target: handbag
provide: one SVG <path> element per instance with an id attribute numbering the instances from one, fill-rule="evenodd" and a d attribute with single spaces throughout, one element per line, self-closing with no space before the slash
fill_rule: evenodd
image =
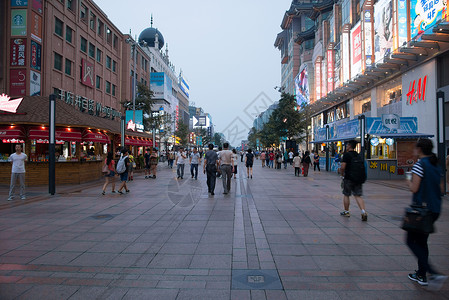
<path id="1" fill-rule="evenodd" d="M 432 212 L 425 206 L 415 205 L 411 205 L 405 209 L 405 214 L 403 218 L 402 227 L 403 230 L 416 233 L 429 234 L 434 232 L 433 219 Z"/>

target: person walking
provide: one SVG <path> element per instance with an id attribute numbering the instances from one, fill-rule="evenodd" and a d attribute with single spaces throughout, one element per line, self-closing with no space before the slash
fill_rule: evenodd
<path id="1" fill-rule="evenodd" d="M 177 167 L 177 178 L 179 179 L 183 179 L 184 173 L 185 162 L 186 156 L 184 152 L 182 151 L 185 150 L 181 147 L 180 147 L 178 152 L 176 155 L 176 159 L 175 164 Z"/>
<path id="2" fill-rule="evenodd" d="M 223 145 L 223 149 L 220 153 L 219 158 L 220 167 L 222 176 L 223 186 L 223 194 L 227 194 L 230 192 L 231 186 L 231 180 L 233 168 L 233 162 L 232 153 L 233 152 L 228 149 L 229 145 L 226 141 Z"/>
<path id="3" fill-rule="evenodd" d="M 313 159 L 314 172 L 315 171 L 317 167 L 318 169 L 319 173 L 320 171 L 320 167 L 319 163 L 320 157 L 318 153 L 319 152 L 315 152 Z"/>
<path id="4" fill-rule="evenodd" d="M 263 151 L 260 156 L 261 164 L 262 162 L 262 167 L 265 167 L 266 154 L 265 151 Z"/>
<path id="5" fill-rule="evenodd" d="M 341 163 L 341 174 L 343 177 L 343 199 L 344 211 L 339 214 L 346 217 L 350 217 L 349 207 L 350 205 L 350 199 L 351 193 L 355 198 L 357 203 L 361 211 L 361 217 L 362 221 L 367 221 L 367 214 L 365 209 L 365 205 L 364 201 L 362 197 L 362 185 L 366 178 L 365 169 L 363 163 L 359 154 L 355 150 L 357 143 L 355 140 L 352 140 L 347 142 L 346 148 L 347 150 L 343 155 Z"/>
<path id="6" fill-rule="evenodd" d="M 156 179 L 157 171 L 157 167 L 159 159 L 158 154 L 158 152 L 156 148 L 153 148 L 149 159 L 150 169 L 150 173 L 149 175 L 148 178 L 151 178 L 151 174 L 153 174 L 152 178 L 154 179 Z"/>
<path id="7" fill-rule="evenodd" d="M 412 169 L 412 178 L 409 182 L 409 187 L 413 195 L 413 204 L 421 206 L 425 202 L 431 213 L 433 224 L 438 218 L 441 211 L 441 194 L 444 193 L 444 183 L 442 179 L 442 171 L 438 165 L 438 157 L 432 152 L 433 146 L 432 140 L 427 139 L 419 139 L 414 149 L 414 153 L 419 159 Z M 408 231 L 406 241 L 407 245 L 418 260 L 418 270 L 408 275 L 409 279 L 416 282 L 421 285 L 425 286 L 429 284 L 433 285 L 433 289 L 440 289 L 447 277 L 438 273 L 435 269 L 429 262 L 429 255 L 428 242 L 429 234 L 412 231 Z M 431 274 L 427 279 L 427 273 Z"/>
<path id="8" fill-rule="evenodd" d="M 233 155 L 232 153 L 233 163 L 233 176 L 235 180 L 237 173 L 237 168 L 238 156 L 236 150 L 237 149 L 233 149 L 232 151 Z"/>
<path id="9" fill-rule="evenodd" d="M 274 167 L 275 153 L 274 155 L 273 151 L 270 151 L 269 156 L 269 167 L 272 168 Z"/>
<path id="10" fill-rule="evenodd" d="M 27 159 L 27 155 L 22 152 L 22 145 L 16 143 L 15 148 L 15 153 L 11 154 L 7 161 L 12 163 L 10 187 L 8 201 L 12 201 L 14 197 L 14 193 L 15 187 L 17 180 L 19 180 L 20 188 L 20 196 L 21 200 L 26 200 L 25 189 L 25 164 Z"/>
<path id="11" fill-rule="evenodd" d="M 310 157 L 310 153 L 309 151 L 305 151 L 304 155 L 301 162 L 302 164 L 303 169 L 304 177 L 307 177 L 308 175 L 309 168 L 312 162 L 311 161 Z"/>
<path id="12" fill-rule="evenodd" d="M 299 153 L 295 153 L 293 160 L 293 165 L 295 169 L 295 176 L 297 176 L 299 177 L 301 173 L 301 157 L 300 159 Z"/>
<path id="13" fill-rule="evenodd" d="M 128 177 L 128 181 L 132 181 L 133 179 L 133 173 L 135 164 L 135 160 L 133 154 L 132 156 L 132 152 L 129 148 L 128 152 L 129 164 L 129 172 L 128 170 L 129 175 Z"/>
<path id="14" fill-rule="evenodd" d="M 112 186 L 112 193 L 115 193 L 115 177 L 116 173 L 115 166 L 115 162 L 113 158 L 113 154 L 112 152 L 108 152 L 107 157 L 104 162 L 108 167 L 109 173 L 105 175 L 105 182 L 102 189 L 102 195 L 105 195 L 106 191 L 106 188 L 110 182 Z"/>
<path id="15" fill-rule="evenodd" d="M 245 163 L 247 170 L 247 178 L 251 178 L 252 179 L 253 172 L 253 168 L 254 156 L 252 152 L 252 149 L 248 149 L 248 153 L 246 154 Z"/>
<path id="16" fill-rule="evenodd" d="M 198 152 L 196 147 L 194 147 L 193 151 L 190 156 L 189 163 L 190 161 L 190 170 L 192 178 L 193 179 L 194 177 L 196 181 L 198 177 L 198 166 L 201 162 L 201 158 L 199 153 Z"/>
<path id="17" fill-rule="evenodd" d="M 219 162 L 217 153 L 213 150 L 214 146 L 213 144 L 209 144 L 208 147 L 209 150 L 205 153 L 205 157 L 203 167 L 203 173 L 207 173 L 207 180 L 208 192 L 212 195 L 214 195 L 214 193 L 216 181 L 217 170 Z"/>
<path id="18" fill-rule="evenodd" d="M 290 148 L 289 154 L 288 152 L 289 162 L 291 166 L 293 164 L 294 154 L 292 150 Z"/>
<path id="19" fill-rule="evenodd" d="M 151 149 L 147 148 L 145 153 L 144 155 L 145 175 L 145 179 L 151 178 L 150 177 L 151 172 L 150 169 L 150 157 L 151 155 L 150 150 Z"/>
<path id="20" fill-rule="evenodd" d="M 118 190 L 118 193 L 123 194 L 122 190 L 125 189 L 126 193 L 129 193 L 130 191 L 127 186 L 126 183 L 128 179 L 128 173 L 130 161 L 129 162 L 128 151 L 127 149 L 122 149 L 121 154 L 121 156 L 116 169 L 119 174 L 120 178 L 121 184 Z"/>
<path id="21" fill-rule="evenodd" d="M 175 157 L 175 155 L 173 151 L 169 151 L 168 156 L 168 166 L 169 168 L 173 168 L 173 164 Z"/>
<path id="22" fill-rule="evenodd" d="M 285 151 L 284 154 L 283 159 L 284 169 L 287 169 L 287 165 L 289 162 L 289 158 L 288 151 Z"/>

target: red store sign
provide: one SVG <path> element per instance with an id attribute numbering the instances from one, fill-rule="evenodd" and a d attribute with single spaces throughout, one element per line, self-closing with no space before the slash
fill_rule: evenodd
<path id="1" fill-rule="evenodd" d="M 333 50 L 327 50 L 327 89 L 328 93 L 333 91 L 334 87 L 334 63 Z"/>
<path id="2" fill-rule="evenodd" d="M 411 105 L 414 102 L 418 102 L 418 100 L 426 101 L 425 100 L 425 96 L 427 81 L 427 75 L 422 78 L 418 78 L 420 79 L 418 81 L 414 80 L 410 82 L 409 87 L 408 93 L 406 94 L 407 98 L 407 103 Z"/>
<path id="3" fill-rule="evenodd" d="M 26 39 L 22 39 L 18 38 L 19 39 L 11 39 L 10 48 L 10 65 L 13 66 L 25 66 L 26 62 Z"/>
<path id="4" fill-rule="evenodd" d="M 10 93 L 8 93 L 12 96 L 25 96 L 26 94 L 26 69 L 11 69 L 10 72 Z"/>

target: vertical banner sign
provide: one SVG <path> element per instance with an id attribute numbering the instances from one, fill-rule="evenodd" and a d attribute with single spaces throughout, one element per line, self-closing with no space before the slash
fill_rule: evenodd
<path id="1" fill-rule="evenodd" d="M 34 41 L 31 41 L 31 65 L 30 63 L 31 68 L 37 70 L 37 71 L 41 71 L 41 45 Z"/>
<path id="2" fill-rule="evenodd" d="M 351 56 L 351 76 L 353 77 L 360 73 L 361 73 L 362 67 L 362 54 L 361 33 L 361 24 L 359 21 L 354 27 L 351 31 L 351 43 L 352 47 Z"/>
<path id="3" fill-rule="evenodd" d="M 30 72 L 30 95 L 33 96 L 40 96 L 41 94 L 41 74 L 32 70 Z"/>
<path id="4" fill-rule="evenodd" d="M 425 30 L 432 27 L 436 25 L 439 20 L 448 18 L 448 2 L 440 0 L 410 0 L 410 4 L 411 36 L 412 39 L 418 35 L 422 34 Z"/>
<path id="5" fill-rule="evenodd" d="M 44 1 L 40 0 L 32 0 L 32 8 L 41 14 L 42 14 L 43 10 L 42 9 L 42 6 L 43 8 L 42 3 Z"/>
<path id="6" fill-rule="evenodd" d="M 27 10 L 23 9 L 12 9 L 11 12 L 11 36 L 26 36 L 27 32 Z"/>
<path id="7" fill-rule="evenodd" d="M 386 55 L 390 53 L 393 47 L 393 9 L 392 0 L 380 0 L 375 4 L 374 13 L 374 18 L 375 40 L 374 44 L 375 54 L 375 61 L 377 62 L 381 61 Z"/>
<path id="8" fill-rule="evenodd" d="M 327 87 L 328 93 L 333 91 L 334 89 L 334 62 L 333 51 L 332 49 L 328 49 L 327 52 Z"/>
<path id="9" fill-rule="evenodd" d="M 319 100 L 320 99 L 322 95 L 321 94 L 321 60 L 319 57 L 315 62 L 315 101 Z"/>
<path id="10" fill-rule="evenodd" d="M 82 77 L 82 84 L 83 84 L 92 88 L 94 87 L 94 65 L 86 60 L 84 59 L 82 59 L 82 71 L 81 69 Z"/>
<path id="11" fill-rule="evenodd" d="M 26 69 L 10 69 L 10 95 L 13 96 L 25 96 L 26 94 Z"/>
<path id="12" fill-rule="evenodd" d="M 372 57 L 372 50 L 373 52 L 372 43 L 372 23 L 371 11 L 369 10 L 365 10 L 364 15 L 364 39 L 365 59 L 365 67 L 367 66 L 371 66 L 373 62 Z"/>
<path id="13" fill-rule="evenodd" d="M 296 100 L 298 105 L 302 106 L 305 104 L 309 104 L 309 90 L 308 77 L 307 64 L 303 63 L 300 68 L 300 72 L 298 74 L 295 79 L 295 86 Z"/>
<path id="14" fill-rule="evenodd" d="M 32 14 L 31 23 L 31 36 L 32 38 L 40 43 L 42 42 L 42 17 L 35 12 L 33 10 Z"/>
<path id="15" fill-rule="evenodd" d="M 350 79 L 350 53 L 349 36 L 349 32 L 345 31 L 342 34 L 343 49 L 341 55 L 342 55 L 343 71 L 343 80 L 342 84 Z"/>
<path id="16" fill-rule="evenodd" d="M 407 1 L 405 0 L 397 0 L 397 11 L 398 19 L 397 30 L 398 46 L 400 47 L 407 43 L 408 37 L 407 15 L 408 11 L 407 5 Z"/>
<path id="17" fill-rule="evenodd" d="M 11 39 L 10 48 L 10 65 L 15 67 L 18 66 L 25 66 L 26 64 L 26 39 Z"/>

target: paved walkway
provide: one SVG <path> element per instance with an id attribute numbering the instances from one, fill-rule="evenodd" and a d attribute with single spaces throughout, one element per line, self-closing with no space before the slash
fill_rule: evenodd
<path id="1" fill-rule="evenodd" d="M 339 217 L 342 204 L 339 180 L 335 174 L 312 172 L 308 178 L 294 176 L 292 167 L 287 170 L 262 169 L 257 160 L 253 180 L 241 175 L 233 181 L 230 195 L 223 195 L 221 181 L 217 182 L 216 196 L 209 196 L 203 173 L 196 182 L 186 174 L 185 179 L 177 182 L 175 172 L 161 164 L 158 179 L 143 179 L 142 174 L 128 185 L 131 191 L 128 195 L 108 194 L 102 197 L 100 183 L 95 187 L 87 185 L 56 189 L 62 192 L 50 198 L 46 194 L 46 187 L 36 188 L 28 201 L 3 204 L 0 208 L 0 299 L 296 299 L 449 299 L 449 282 L 438 292 L 431 292 L 409 281 L 407 274 L 416 268 L 416 261 L 404 244 L 404 233 L 399 227 L 399 219 L 411 196 L 403 187 L 403 182 L 367 182 L 364 187 L 369 222 L 362 222 L 356 204 L 352 203 L 352 218 Z M 437 224 L 438 232 L 430 237 L 431 261 L 444 273 L 449 274 L 449 214 L 446 208 Z"/>

